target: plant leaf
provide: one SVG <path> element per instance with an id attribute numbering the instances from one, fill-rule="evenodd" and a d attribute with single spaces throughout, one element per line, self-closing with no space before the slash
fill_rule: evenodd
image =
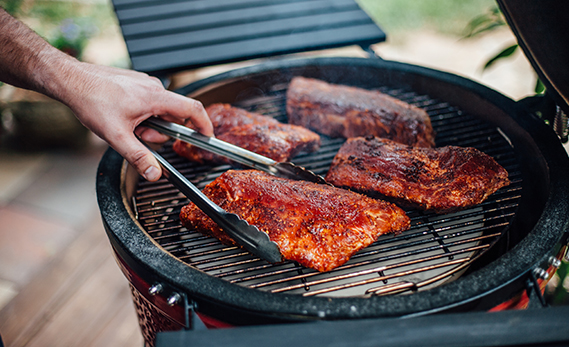
<path id="1" fill-rule="evenodd" d="M 497 61 L 503 58 L 509 57 L 510 56 L 517 50 L 518 46 L 518 44 L 514 44 L 506 48 L 499 53 L 488 61 L 483 67 L 483 71 L 487 69 L 491 66 Z"/>
<path id="2" fill-rule="evenodd" d="M 496 7 L 494 7 L 489 9 L 487 13 L 478 16 L 471 20 L 467 25 L 464 31 L 467 33 L 462 38 L 470 38 L 480 34 L 498 27 L 506 25 L 506 23 L 503 19 L 500 10 Z"/>
<path id="3" fill-rule="evenodd" d="M 483 26 L 482 25 L 475 29 L 470 32 L 465 36 L 462 38 L 470 38 L 478 35 L 487 31 L 490 31 L 494 29 L 506 25 L 503 23 L 493 22 L 489 22 Z"/>
<path id="4" fill-rule="evenodd" d="M 542 81 L 538 78 L 536 82 L 535 88 L 534 90 L 536 94 L 541 94 L 545 92 L 545 86 Z"/>

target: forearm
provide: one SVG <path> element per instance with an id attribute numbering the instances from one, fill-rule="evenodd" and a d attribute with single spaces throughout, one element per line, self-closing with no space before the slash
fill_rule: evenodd
<path id="1" fill-rule="evenodd" d="M 63 79 L 62 72 L 72 68 L 77 61 L 66 54 L 54 48 L 38 35 L 24 24 L 14 18 L 0 8 L 0 80 L 12 85 L 23 88 L 37 91 L 58 99 L 61 97 L 55 91 L 59 90 Z"/>

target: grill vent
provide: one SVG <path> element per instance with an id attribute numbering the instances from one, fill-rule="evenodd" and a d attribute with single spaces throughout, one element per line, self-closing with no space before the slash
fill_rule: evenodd
<path id="1" fill-rule="evenodd" d="M 456 278 L 476 259 L 489 249 L 508 231 L 521 197 L 522 179 L 512 146 L 501 130 L 463 112 L 453 105 L 402 89 L 379 88 L 380 91 L 427 110 L 437 135 L 436 140 L 437 146 L 453 145 L 476 148 L 494 157 L 509 173 L 510 185 L 498 191 L 483 203 L 469 209 L 452 214 L 440 215 L 411 209 L 405 210 L 413 223 L 409 230 L 398 235 L 383 235 L 373 244 L 354 255 L 350 261 L 328 273 L 320 273 L 291 262 L 274 265 L 257 258 L 238 248 L 225 246 L 216 240 L 181 226 L 178 214 L 188 200 L 164 179 L 153 183 L 141 181 L 133 201 L 139 220 L 150 236 L 175 257 L 198 269 L 232 283 L 264 291 L 312 296 L 357 296 L 393 294 L 421 290 Z M 197 165 L 177 156 L 172 150 L 171 143 L 164 146 L 161 154 L 200 189 L 231 167 Z M 262 97 L 247 99 L 234 105 L 272 117 L 286 123 L 285 100 L 286 85 L 275 85 L 270 93 Z M 321 149 L 315 153 L 298 155 L 293 162 L 325 176 L 334 156 L 345 140 L 322 137 Z"/>

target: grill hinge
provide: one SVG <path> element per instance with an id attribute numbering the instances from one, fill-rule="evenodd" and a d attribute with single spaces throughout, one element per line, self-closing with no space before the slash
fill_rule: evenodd
<path id="1" fill-rule="evenodd" d="M 182 294 L 184 303 L 185 321 L 185 330 L 207 330 L 207 328 L 198 316 L 196 312 L 197 306 L 196 302 L 188 298 L 186 294 Z"/>
<path id="2" fill-rule="evenodd" d="M 564 144 L 569 140 L 569 129 L 568 127 L 569 119 L 566 113 L 558 106 L 556 108 L 556 112 L 553 125 L 554 130 Z"/>
<path id="3" fill-rule="evenodd" d="M 528 308 L 539 308 L 548 307 L 547 303 L 541 292 L 539 283 L 538 283 L 535 271 L 531 271 L 528 279 L 526 283 L 526 292 L 529 299 Z"/>

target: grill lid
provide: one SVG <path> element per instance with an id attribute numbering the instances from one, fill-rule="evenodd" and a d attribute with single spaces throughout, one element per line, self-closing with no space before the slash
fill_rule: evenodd
<path id="1" fill-rule="evenodd" d="M 539 1 L 527 0 L 497 0 L 499 5 L 520 46 L 536 72 L 556 102 L 565 112 L 569 115 L 569 70 L 567 64 L 569 64 L 569 42 L 566 37 L 569 30 L 569 2 L 552 0 Z"/>

